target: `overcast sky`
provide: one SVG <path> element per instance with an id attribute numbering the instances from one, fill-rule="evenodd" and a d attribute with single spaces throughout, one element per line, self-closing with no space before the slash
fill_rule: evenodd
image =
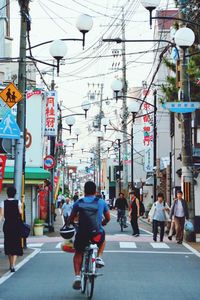
<path id="1" fill-rule="evenodd" d="M 42 42 L 62 38 L 80 38 L 81 34 L 76 28 L 76 20 L 79 15 L 83 13 L 90 14 L 93 18 L 93 28 L 86 36 L 86 45 L 84 51 L 80 42 L 67 42 L 68 52 L 65 58 L 65 64 L 60 67 L 60 77 L 55 79 L 59 96 L 59 100 L 63 101 L 64 106 L 70 109 L 65 111 L 66 114 L 72 112 L 81 112 L 80 106 L 82 101 L 87 99 L 88 89 L 88 83 L 104 84 L 104 98 L 111 97 L 112 93 L 110 87 L 111 83 L 115 77 L 121 77 L 121 58 L 114 59 L 112 55 L 112 49 L 121 49 L 121 45 L 106 43 L 102 43 L 101 39 L 110 37 L 115 38 L 121 36 L 121 7 L 124 6 L 126 25 L 126 39 L 151 39 L 154 31 L 149 29 L 149 14 L 143 7 L 138 0 L 133 1 L 119 0 L 53 0 L 34 0 L 30 2 L 30 13 L 32 21 L 30 36 L 32 45 Z M 150 43 L 130 43 L 126 45 L 127 77 L 129 88 L 141 86 L 142 80 L 150 81 L 151 77 L 150 72 L 152 68 L 153 58 L 153 52 L 141 53 L 143 51 L 152 50 L 154 45 Z M 18 1 L 11 1 L 11 34 L 14 39 L 13 44 L 13 56 L 18 55 L 19 49 L 19 10 Z M 33 50 L 34 57 L 47 61 L 52 61 L 48 50 L 49 46 L 44 46 Z M 113 102 L 109 105 L 105 105 L 104 109 L 112 119 L 116 117 L 114 113 L 115 104 Z M 39 65 L 40 70 L 48 72 L 50 75 L 44 75 L 45 80 L 50 83 L 52 75 L 52 69 L 43 65 Z M 163 0 L 160 9 L 174 9 L 173 0 Z M 90 124 L 94 115 L 99 110 L 95 105 L 89 114 Z M 84 128 L 84 119 L 80 116 L 77 123 L 79 127 Z M 112 63 L 119 63 L 119 71 L 112 68 Z M 87 138 L 86 131 L 82 136 L 82 142 L 86 144 Z"/>

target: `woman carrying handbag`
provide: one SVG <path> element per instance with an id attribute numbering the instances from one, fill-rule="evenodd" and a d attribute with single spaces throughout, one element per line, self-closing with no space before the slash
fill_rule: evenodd
<path id="1" fill-rule="evenodd" d="M 21 202 L 15 199 L 16 190 L 14 186 L 12 186 L 7 188 L 7 194 L 8 198 L 0 203 L 0 216 L 5 218 L 3 219 L 5 219 L 3 227 L 4 235 L 4 247 L 5 255 L 7 255 L 9 260 L 10 266 L 10 270 L 11 272 L 15 272 L 15 263 L 16 265 L 17 256 L 21 256 L 23 255 L 23 251 L 21 241 L 21 231 L 22 221 L 21 217 L 22 213 L 21 206 Z"/>

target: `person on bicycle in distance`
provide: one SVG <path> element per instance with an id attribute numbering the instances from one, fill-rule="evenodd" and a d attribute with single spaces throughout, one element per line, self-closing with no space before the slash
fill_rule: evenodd
<path id="1" fill-rule="evenodd" d="M 120 218 L 123 217 L 124 223 L 124 227 L 126 228 L 128 227 L 126 223 L 127 219 L 126 218 L 126 209 L 128 209 L 128 203 L 126 198 L 125 198 L 123 193 L 120 193 L 119 196 L 119 198 L 117 198 L 115 204 L 115 208 L 117 208 L 117 222 L 119 222 Z"/>
<path id="2" fill-rule="evenodd" d="M 74 263 L 75 279 L 73 284 L 73 288 L 77 290 L 81 288 L 81 278 L 80 276 L 83 257 L 84 250 L 89 244 L 93 237 L 95 242 L 98 247 L 98 254 L 96 259 L 96 263 L 98 267 L 104 267 L 104 261 L 102 260 L 102 256 L 105 246 L 105 232 L 103 228 L 110 220 L 110 213 L 107 205 L 104 200 L 100 199 L 95 196 L 96 192 L 96 186 L 94 182 L 90 181 L 85 183 L 84 190 L 85 197 L 76 201 L 76 202 L 73 206 L 72 212 L 68 221 L 72 224 L 78 215 L 79 219 L 79 224 L 74 243 L 75 252 L 74 259 Z M 98 234 L 96 234 L 97 239 L 95 241 L 95 236 L 91 235 L 94 233 L 92 232 L 88 232 L 87 224 L 89 224 L 91 220 L 92 210 L 96 210 L 95 221 L 93 218 L 92 222 L 95 223 L 96 221 L 98 228 Z M 87 217 L 87 211 L 90 212 Z"/>

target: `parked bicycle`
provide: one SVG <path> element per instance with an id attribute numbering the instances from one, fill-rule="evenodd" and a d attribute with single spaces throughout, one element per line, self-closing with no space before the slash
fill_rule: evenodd
<path id="1" fill-rule="evenodd" d="M 81 291 L 82 293 L 86 293 L 88 299 L 92 299 L 93 296 L 95 279 L 98 277 L 96 276 L 100 276 L 104 275 L 97 272 L 98 267 L 101 267 L 96 263 L 96 259 L 97 253 L 98 248 L 96 244 L 90 244 L 90 245 L 86 247 L 84 252 L 83 259 L 81 274 Z"/>

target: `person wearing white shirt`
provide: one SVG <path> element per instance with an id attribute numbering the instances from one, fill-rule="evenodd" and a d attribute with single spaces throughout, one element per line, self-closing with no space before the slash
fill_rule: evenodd
<path id="1" fill-rule="evenodd" d="M 69 198 L 66 198 L 66 202 L 63 204 L 62 209 L 62 214 L 64 218 L 65 224 L 67 224 L 67 221 L 72 211 L 73 206 L 72 203 L 71 203 Z"/>

